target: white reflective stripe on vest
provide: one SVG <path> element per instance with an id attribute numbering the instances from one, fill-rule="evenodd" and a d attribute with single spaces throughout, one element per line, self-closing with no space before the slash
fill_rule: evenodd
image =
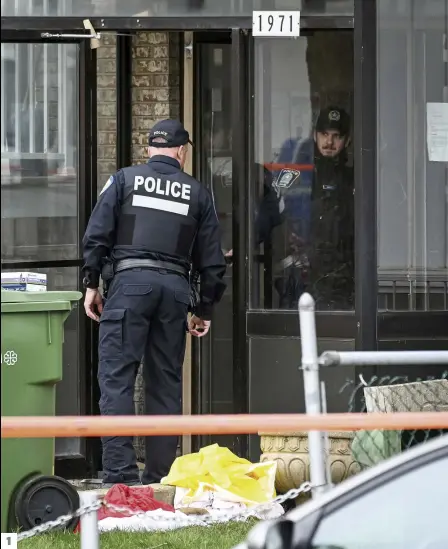
<path id="1" fill-rule="evenodd" d="M 148 196 L 137 195 L 133 195 L 132 204 L 134 206 L 165 211 L 181 215 L 187 216 L 189 212 L 189 204 L 186 204 L 164 199 L 157 198 Z"/>

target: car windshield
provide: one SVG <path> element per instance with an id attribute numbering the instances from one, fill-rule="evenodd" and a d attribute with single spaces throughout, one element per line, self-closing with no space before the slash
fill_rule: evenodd
<path id="1" fill-rule="evenodd" d="M 312 549 L 448 549 L 447 511 L 448 507 L 448 456 L 405 473 L 338 508 L 321 521 L 312 543 Z"/>

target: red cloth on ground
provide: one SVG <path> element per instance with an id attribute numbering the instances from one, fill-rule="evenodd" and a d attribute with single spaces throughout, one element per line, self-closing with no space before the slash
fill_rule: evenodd
<path id="1" fill-rule="evenodd" d="M 122 484 L 118 484 L 111 487 L 104 497 L 104 503 L 128 508 L 134 511 L 151 511 L 159 509 L 172 512 L 175 511 L 174 507 L 168 504 L 159 501 L 154 498 L 154 489 L 150 486 L 137 487 L 127 486 Z M 125 513 L 116 512 L 104 506 L 102 506 L 98 512 L 98 521 L 110 517 L 121 518 L 131 516 Z M 76 533 L 80 531 L 80 523 L 75 530 Z"/>

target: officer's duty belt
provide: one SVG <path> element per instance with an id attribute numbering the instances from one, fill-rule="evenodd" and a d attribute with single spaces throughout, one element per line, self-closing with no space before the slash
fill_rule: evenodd
<path id="1" fill-rule="evenodd" d="M 117 262 L 115 266 L 115 273 L 136 268 L 140 268 L 163 269 L 169 271 L 173 271 L 177 273 L 181 274 L 187 277 L 189 276 L 189 271 L 177 264 L 165 261 L 148 259 L 125 259 Z"/>

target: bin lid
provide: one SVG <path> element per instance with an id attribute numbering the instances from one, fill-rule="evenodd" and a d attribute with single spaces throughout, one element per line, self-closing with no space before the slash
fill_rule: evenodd
<path id="1" fill-rule="evenodd" d="M 1 290 L 1 308 L 2 312 L 48 311 L 55 310 L 71 310 L 74 303 L 78 302 L 82 296 L 81 292 L 73 291 L 59 291 L 27 292 L 13 291 Z"/>

